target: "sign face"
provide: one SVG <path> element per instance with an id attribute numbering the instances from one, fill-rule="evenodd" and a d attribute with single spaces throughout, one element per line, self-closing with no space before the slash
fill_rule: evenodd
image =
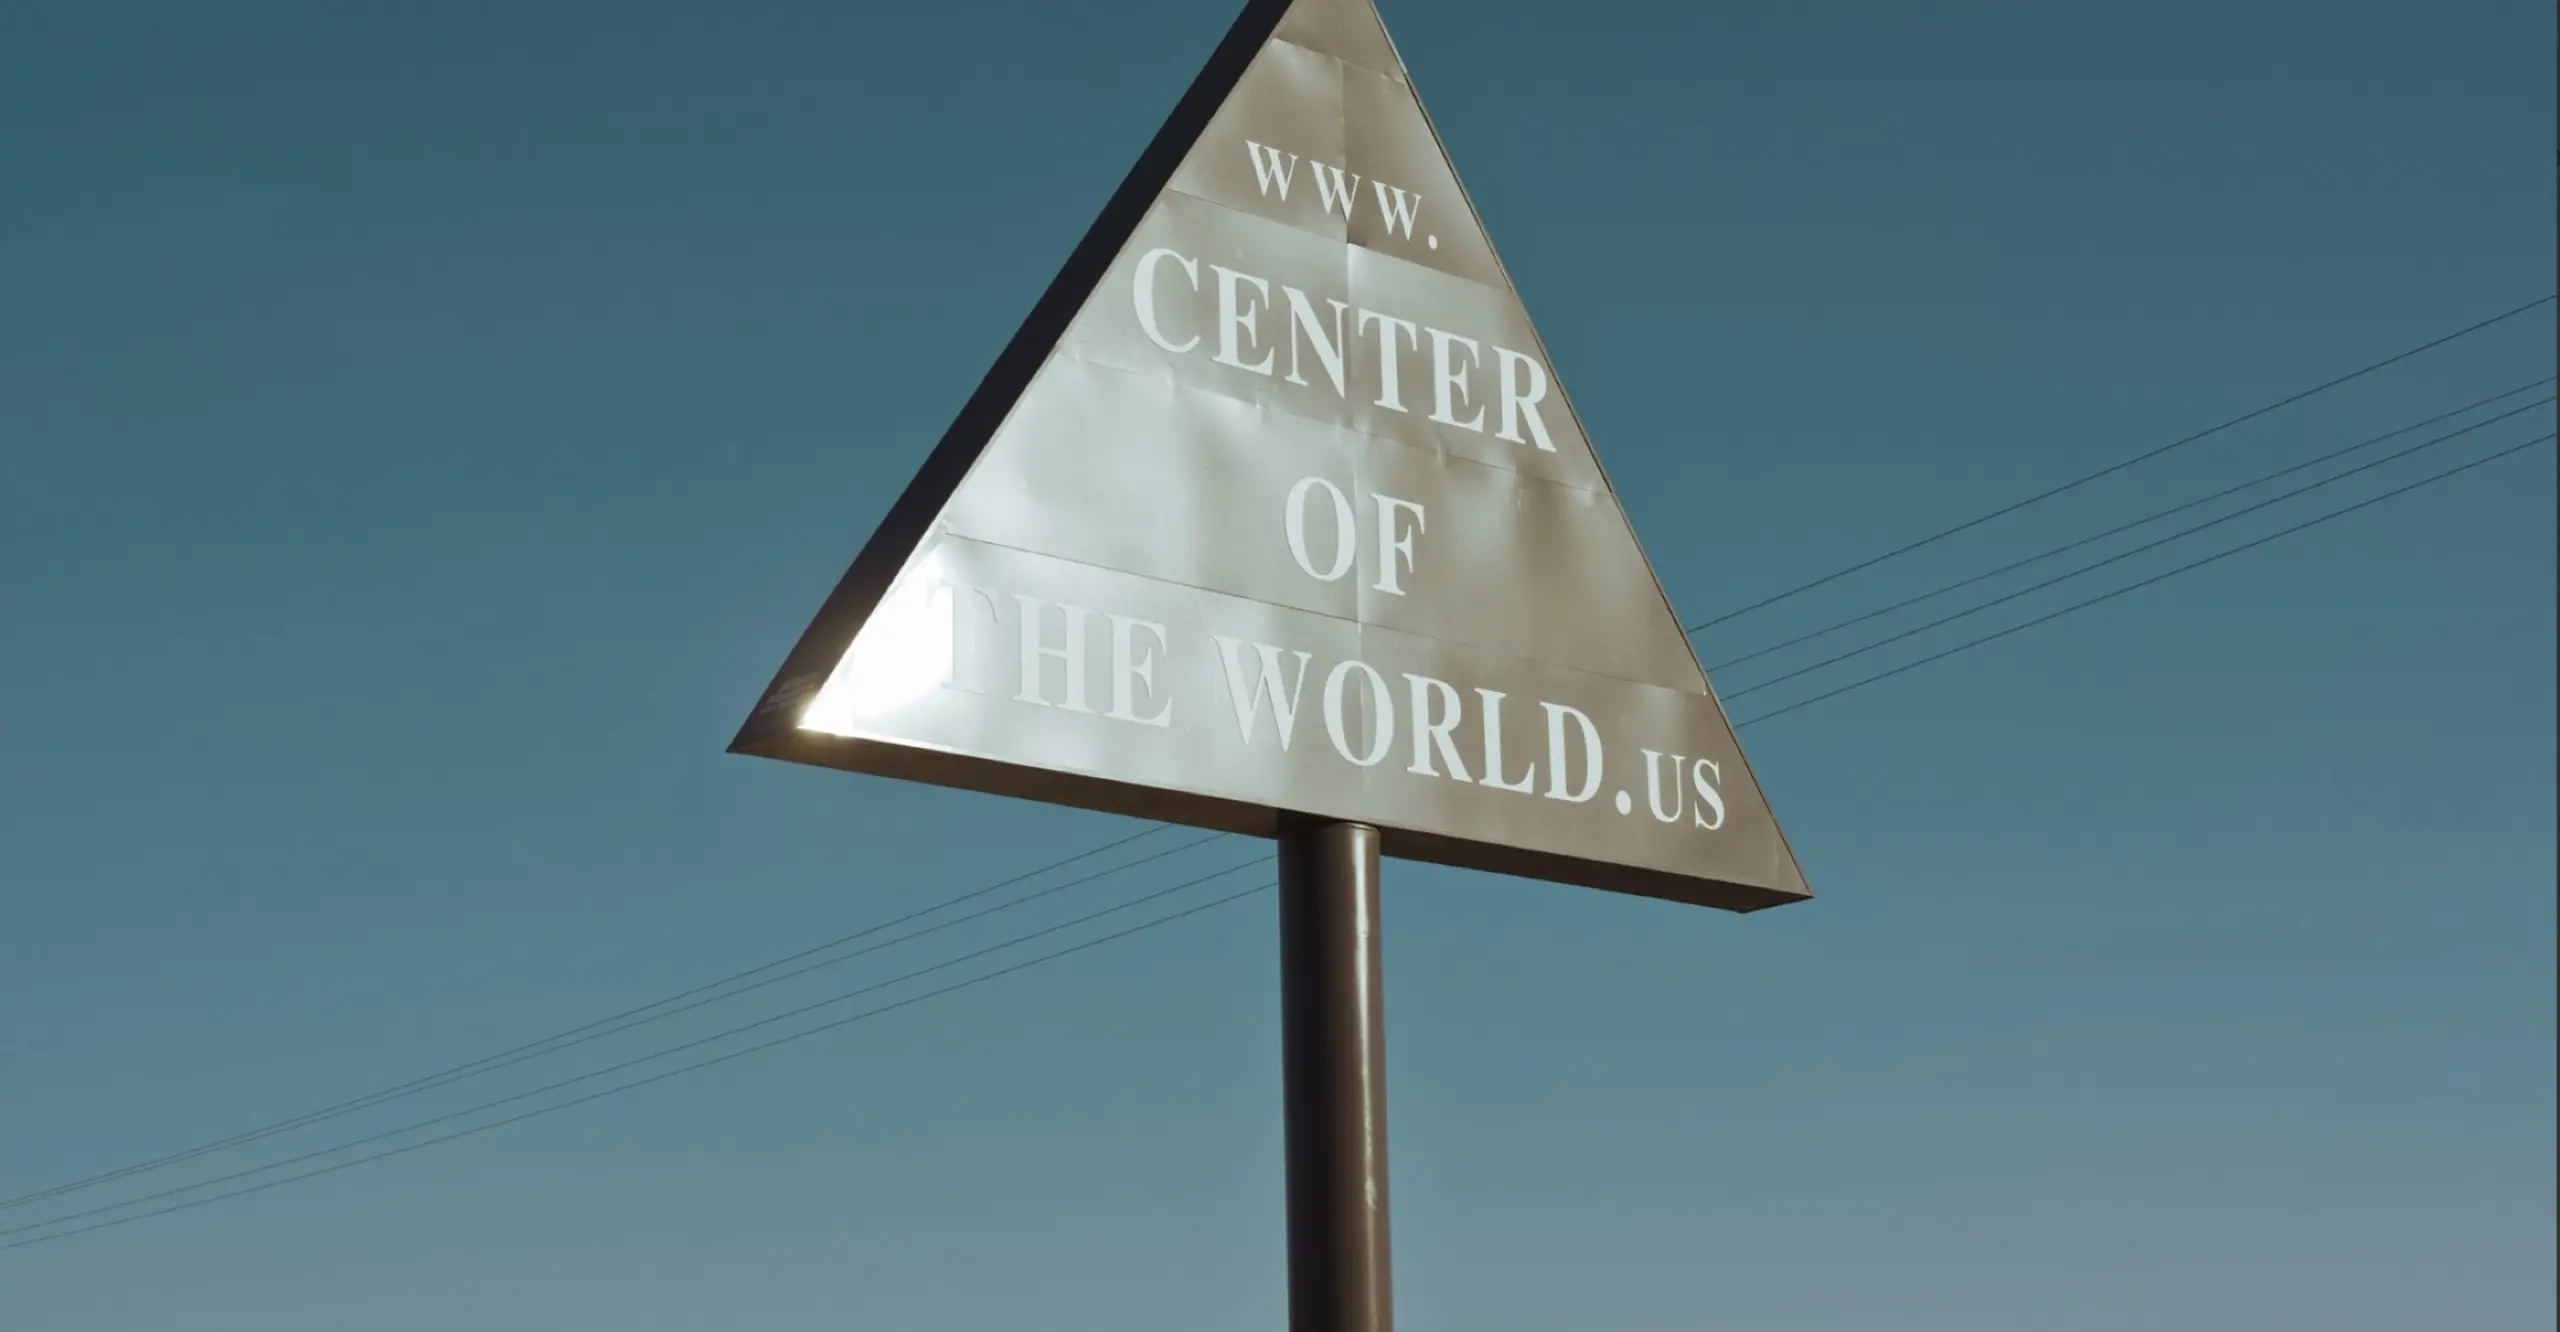
<path id="1" fill-rule="evenodd" d="M 1386 854 L 1746 911 L 1810 896 L 1797 863 L 1369 0 L 1254 0 L 817 617 L 731 746 L 735 751 L 1267 836 L 1288 812 L 1378 825 Z"/>

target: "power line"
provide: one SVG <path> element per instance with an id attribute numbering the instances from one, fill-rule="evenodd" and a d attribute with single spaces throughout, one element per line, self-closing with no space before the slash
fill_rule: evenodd
<path id="1" fill-rule="evenodd" d="M 52 1242 L 260 1192 L 483 1133 L 732 1061 L 1043 964 L 1267 891 L 1262 885 L 991 972 L 780 1037 L 500 1119 L 287 1176 L 70 1229 L 54 1229 L 66 1221 L 85 1219 L 291 1166 L 622 1071 L 932 973 L 1150 901 L 1261 862 L 1259 857 L 1213 874 L 839 996 L 620 1064 L 443 1116 L 224 1177 L 4 1231 L 0 1235 L 17 1235 L 33 1229 L 54 1231 L 0 1244 L 1 1251 Z M 2546 434 L 2267 535 L 1958 646 L 1740 722 L 1737 727 L 1753 725 L 2045 623 L 2403 495 L 2551 440 Z"/>
<path id="2" fill-rule="evenodd" d="M 2553 402 L 2547 399 L 2442 435 L 2231 512 L 1957 612 L 1723 695 L 1728 702 L 1856 657 L 2081 576 L 2346 479 L 2443 444 L 2472 431 Z"/>
<path id="3" fill-rule="evenodd" d="M 2298 463 L 2028 557 L 1877 609 L 1707 667 L 1711 674 L 1793 647 L 2049 559 L 2323 463 L 2335 460 L 2516 395 L 2555 382 L 2560 376 L 2548 376 Z"/>
<path id="4" fill-rule="evenodd" d="M 1811 706 L 1917 668 L 2036 627 L 2182 574 L 2217 562 L 2343 516 L 2386 501 L 2553 440 L 2554 434 L 2543 435 L 2281 530 L 2007 628 L 1875 674 L 1800 701 L 1756 715 L 1737 724 L 1737 728 L 1753 725 Z"/>
<path id="5" fill-rule="evenodd" d="M 1775 604 L 2008 515 L 2302 401 L 2553 302 L 2556 295 L 2546 295 L 2469 326 L 2408 349 L 2308 389 L 1992 511 L 1689 627 L 1685 631 L 1692 634 Z"/>
<path id="6" fill-rule="evenodd" d="M 924 908 L 704 984 L 509 1049 L 325 1107 L 131 1165 L 0 1200 L 0 1211 L 10 1210 L 170 1166 L 403 1099 L 768 986 L 891 945 L 883 944 L 776 976 L 771 972 L 1170 830 L 1159 824 Z M 1067 882 L 1008 904 L 999 910 L 1163 859 L 1226 835 L 1214 833 L 1191 842 Z M 993 913 L 979 912 L 890 942 L 896 943 Z M 755 984 L 717 995 L 713 991 L 762 976 Z"/>
<path id="7" fill-rule="evenodd" d="M 998 952 L 1127 910 L 1267 862 L 1268 856 L 1258 856 L 1205 875 L 1069 920 L 897 976 L 635 1058 L 482 1103 L 247 1169 L 146 1195 L 1 1229 L 0 1238 L 59 1226 L 65 1222 L 94 1217 L 256 1176 L 401 1136 L 609 1076 L 825 1009 Z M 738 1053 L 750 1053 L 844 1024 L 838 1020 L 780 1040 L 767 1042 Z M 720 1064 L 738 1056 L 734 1053 L 683 1067 L 678 1072 Z M 65 1236 L 50 1235 L 34 1240 L 0 1245 L 0 1250 Z M 661 1080 L 664 1074 L 629 1083 L 623 1090 Z M 369 1161 L 410 1149 L 403 1148 L 362 1158 Z M 557 1109 L 595 1098 L 589 1095 L 551 1108 Z M 63 1234 L 86 1233 L 84 1227 Z M 442 1142 L 467 1133 L 433 1140 Z"/>
<path id="8" fill-rule="evenodd" d="M 2101 540 L 2106 540 L 2111 535 L 2121 535 L 2137 528 L 2148 528 L 2149 523 L 2157 523 L 2165 517 L 2172 517 L 2200 505 L 2212 505 L 2215 499 L 2224 499 L 2247 489 L 2262 487 L 2280 476 L 2289 476 L 2310 466 L 2315 466 L 2339 459 L 2344 459 L 2350 453 L 2357 453 L 2384 441 L 2393 441 L 2401 435 L 2442 423 L 2466 412 L 2471 412 L 2508 397 L 2512 397 L 2520 392 L 2531 392 L 2560 378 L 2547 375 L 2541 379 L 2536 379 L 2530 384 L 2519 384 L 2519 387 L 2494 394 L 2490 394 L 2477 402 L 2471 402 L 2448 412 L 2439 412 L 2426 420 L 2414 420 L 2408 425 L 2403 425 L 2397 430 L 2390 430 L 2360 443 L 2352 443 L 2344 448 L 2335 448 L 2313 459 L 2272 471 L 2239 484 L 2235 487 L 2226 487 L 2198 499 L 2190 499 L 2182 505 L 2178 505 L 2141 517 L 2137 517 L 2130 523 L 2123 523 L 2096 535 L 2085 535 L 2067 546 L 2060 546 L 2008 564 L 2004 564 L 1986 574 L 1975 574 L 1969 579 L 1963 579 L 1936 587 L 1914 597 L 1908 597 L 1880 610 L 1870 610 L 1864 615 L 1854 615 L 1846 620 L 1814 630 L 1810 633 L 1802 633 L 1781 643 L 1773 643 L 1765 648 L 1721 661 L 1712 666 L 1708 666 L 1708 675 L 1732 666 L 1741 666 L 1742 661 L 1758 661 L 1771 653 L 1781 653 L 1789 648 L 1794 648 L 1799 643 L 1810 643 L 1817 638 L 1825 638 L 1848 628 L 1852 628 L 1893 612 L 1918 605 L 1922 602 L 1931 602 L 1939 597 L 1946 597 L 1947 592 L 1958 592 L 1982 581 L 1988 581 L 2004 574 L 2015 574 L 2016 569 L 2023 569 L 2031 564 L 2041 564 L 2054 556 L 2064 556 L 2072 551 L 2079 551 L 2080 546 L 2093 546 Z"/>
<path id="9" fill-rule="evenodd" d="M 0 1252 L 52 1242 L 269 1190 L 494 1130 L 759 1053 L 984 983 L 1177 921 L 1270 890 L 1274 885 L 1264 884 L 1044 955 L 754 1045 L 553 1104 L 384 1151 L 214 1195 L 51 1234 L 0 1243 Z"/>
<path id="10" fill-rule="evenodd" d="M 649 1004 L 409 1083 L 287 1121 L 123 1169 L 5 1201 L 0 1201 L 0 1207 L 10 1207 L 41 1200 L 196 1157 L 228 1146 L 238 1145 L 381 1103 L 400 1096 L 446 1084 L 479 1073 L 615 1033 L 614 1032 L 643 1024 L 637 1021 L 614 1029 L 612 1031 L 598 1031 L 598 1028 L 607 1026 L 621 1020 L 650 1012 L 720 988 L 742 979 L 749 979 L 788 964 L 1166 830 L 1164 824 L 1141 831 L 921 910 Z M 625 1062 L 545 1085 L 544 1086 L 392 1130 L 348 1141 L 229 1175 L 74 1213 L 63 1215 L 5 1230 L 0 1230 L 0 1236 L 17 1235 L 33 1230 L 49 1230 L 66 1222 L 117 1211 L 268 1172 L 409 1133 L 653 1062 L 855 998 L 1011 947 L 1184 890 L 1259 862 L 1249 861 L 1064 923 L 1041 930 L 907 974 Z M 244 1195 L 337 1171 L 436 1144 L 464 1137 L 736 1059 L 1082 951 L 1262 891 L 1258 888 L 1245 893 L 1235 895 L 1054 953 L 927 993 L 747 1048 L 678 1068 L 666 1071 L 629 1083 L 433 1139 L 418 1142 L 278 1180 L 270 1180 L 259 1184 L 159 1209 L 0 1245 L 1 1250 L 48 1242 Z M 1801 709 L 1957 653 L 1977 647 L 2007 636 L 2051 621 L 2074 612 L 2088 608 L 2165 579 L 2210 564 L 2386 500 L 2394 498 L 2549 440 L 2551 435 L 2545 435 L 2246 543 L 2076 604 L 2066 608 L 1877 674 L 1816 696 L 1737 722 L 1737 727 L 1749 726 Z M 1158 854 L 1133 861 L 1041 892 L 877 946 L 883 948 L 1009 908 L 1062 890 L 1109 875 L 1204 844 L 1224 834 L 1212 834 Z M 2404 456 L 2493 422 L 2485 421 L 2126 553 L 2128 556 Z M 2314 459 L 2313 464 L 2526 390 L 2540 384 L 2524 386 L 2415 425 L 2364 442 L 2320 459 Z M 2141 521 L 2146 522 L 2300 469 L 2311 462 L 2276 473 L 2258 480 L 2233 488 Z M 702 1000 L 700 1003 L 685 1006 L 643 1020 L 649 1022 L 790 978 L 777 977 L 726 995 Z M 2125 557 L 2114 557 L 2026 590 L 2033 591 Z M 1740 695 L 1805 672 L 1795 672 L 1736 693 L 1728 698 Z M 2530 410 L 2533 406 L 2545 405 L 2550 399 L 2517 410 L 2517 412 L 2510 412 L 2491 420 L 2501 420 L 2525 410 Z M 1961 613 L 1968 614 L 2000 603 L 1999 600 Z M 815 966 L 790 973 L 793 977 L 808 970 L 814 970 Z M 1883 643 L 1873 644 L 1858 650 L 1859 654 Z M 2044 556 L 2035 557 L 2037 560 L 2061 551 L 2047 552 Z M 864 949 L 858 956 L 878 949 Z M 2087 540 L 2100 539 L 2114 531 Z M 2000 600 L 2014 599 L 2023 592 Z M 1809 667 L 1807 671 L 1821 667 Z M 2087 541 L 2074 544 L 2085 545 Z M 1897 641 L 1894 638 L 1883 642 Z M 1851 656 L 1858 655 L 1858 653 L 1846 654 Z"/>
<path id="11" fill-rule="evenodd" d="M 1225 833 L 1210 833 L 1170 849 L 1051 886 L 849 952 L 823 958 L 731 990 L 704 996 L 552 1045 L 479 1066 L 459 1076 L 412 1089 L 397 1096 L 386 1096 L 361 1108 L 368 1109 L 550 1055 L 707 1006 L 728 1001 L 762 989 L 992 916 L 1223 838 Z M 308 1116 L 296 1127 L 304 1127 L 341 1116 L 333 1113 Z M 0 1236 L 17 1232 L 0 1229 Z"/>

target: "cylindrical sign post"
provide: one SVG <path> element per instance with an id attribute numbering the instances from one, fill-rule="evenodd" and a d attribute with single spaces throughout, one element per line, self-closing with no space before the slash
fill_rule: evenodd
<path id="1" fill-rule="evenodd" d="M 1384 1030 L 1379 920 L 1380 834 L 1375 827 L 1355 823 L 1307 820 L 1287 823 L 1279 839 L 1280 904 L 1290 1332 L 1393 1332 L 1386 1118 Z"/>

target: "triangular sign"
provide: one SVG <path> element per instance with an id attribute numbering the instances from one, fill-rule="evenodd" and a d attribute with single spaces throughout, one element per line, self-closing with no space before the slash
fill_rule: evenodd
<path id="1" fill-rule="evenodd" d="M 1261 835 L 1291 813 L 1376 824 L 1387 854 L 1749 911 L 1810 896 L 1797 863 L 1369 0 L 1253 0 L 802 638 L 731 748 L 748 753 Z"/>

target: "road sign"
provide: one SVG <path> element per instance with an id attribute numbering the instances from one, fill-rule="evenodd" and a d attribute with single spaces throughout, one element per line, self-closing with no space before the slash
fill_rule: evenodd
<path id="1" fill-rule="evenodd" d="M 731 746 L 741 752 L 1266 836 L 1291 814 L 1375 825 L 1387 854 L 1748 911 L 1810 896 L 1800 870 L 1537 335 L 1368 0 L 1255 1 L 1214 56 L 825 604 Z M 1689 435 L 1653 447 L 1710 447 Z"/>

